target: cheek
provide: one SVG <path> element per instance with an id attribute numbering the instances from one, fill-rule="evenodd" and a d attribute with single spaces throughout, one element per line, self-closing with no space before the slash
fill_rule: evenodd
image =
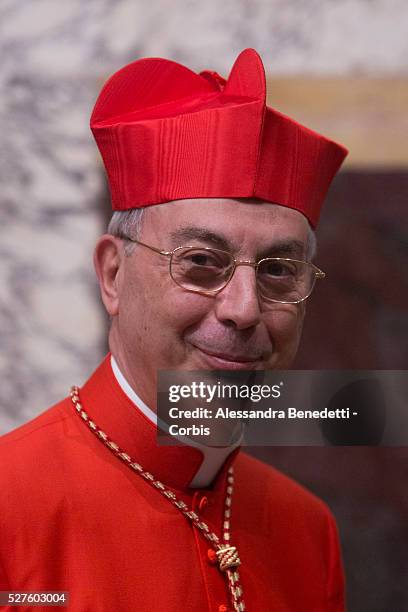
<path id="1" fill-rule="evenodd" d="M 304 307 L 301 303 L 300 305 L 278 305 L 266 316 L 265 321 L 266 325 L 274 347 L 274 352 L 275 356 L 281 355 L 287 355 L 287 359 L 293 359 L 296 353 L 300 338 L 303 325 L 304 315 Z"/>
<path id="2" fill-rule="evenodd" d="M 176 286 L 167 291 L 160 304 L 157 314 L 157 318 L 160 318 L 162 329 L 181 338 L 186 330 L 193 326 L 205 318 L 212 306 L 213 299 L 208 297 L 182 290 Z"/>
<path id="3" fill-rule="evenodd" d="M 172 290 L 162 296 L 153 309 L 149 309 L 149 304 L 147 307 L 149 320 L 143 338 L 144 352 L 146 356 L 146 361 L 156 364 L 157 369 L 171 369 L 184 367 L 189 357 L 189 346 L 185 341 L 185 333 L 203 320 L 209 311 L 208 298 L 176 289 Z"/>
<path id="4" fill-rule="evenodd" d="M 302 327 L 304 315 L 302 311 L 295 305 L 286 305 L 275 312 L 274 323 L 277 331 L 280 335 L 289 337 L 298 334 Z"/>
<path id="5" fill-rule="evenodd" d="M 149 276 L 145 276 L 133 265 L 131 260 L 127 261 L 123 276 L 120 280 L 119 304 L 118 323 L 120 332 L 121 340 L 124 346 L 130 347 L 134 350 L 142 344 L 153 328 L 151 321 L 153 308 L 157 308 L 158 296 L 161 292 L 161 287 L 160 278 L 152 278 Z"/>
<path id="6" fill-rule="evenodd" d="M 183 338 L 184 332 L 190 327 L 196 324 L 206 316 L 211 307 L 212 299 L 185 291 L 173 283 L 172 279 L 157 277 L 149 281 L 129 282 L 122 302 L 123 306 L 123 331 L 127 331 L 132 343 L 136 342 L 139 350 L 146 355 L 155 356 L 156 361 L 158 351 L 168 359 L 173 356 L 175 363 L 183 357 L 185 349 Z"/>

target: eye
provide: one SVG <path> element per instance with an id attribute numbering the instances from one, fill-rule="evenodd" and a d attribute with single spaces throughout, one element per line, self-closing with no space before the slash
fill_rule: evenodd
<path id="1" fill-rule="evenodd" d="M 197 268 L 212 269 L 216 270 L 223 269 L 229 265 L 229 260 L 224 256 L 213 251 L 199 250 L 193 250 L 182 253 L 181 262 L 182 266 L 186 269 L 188 268 L 192 269 Z"/>
<path id="2" fill-rule="evenodd" d="M 185 258 L 193 264 L 199 266 L 212 266 L 217 265 L 217 263 L 214 257 L 205 253 L 193 253 Z"/>
<path id="3" fill-rule="evenodd" d="M 262 262 L 261 269 L 261 273 L 268 276 L 273 277 L 292 277 L 296 275 L 296 267 L 293 262 L 274 260 Z"/>

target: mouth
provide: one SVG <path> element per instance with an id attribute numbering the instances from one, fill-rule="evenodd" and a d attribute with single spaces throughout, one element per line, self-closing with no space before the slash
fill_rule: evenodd
<path id="1" fill-rule="evenodd" d="M 206 365 L 213 369 L 249 370 L 257 369 L 261 369 L 261 357 L 249 357 L 246 355 L 235 355 L 224 353 L 217 353 L 203 349 L 194 345 L 193 345 Z"/>

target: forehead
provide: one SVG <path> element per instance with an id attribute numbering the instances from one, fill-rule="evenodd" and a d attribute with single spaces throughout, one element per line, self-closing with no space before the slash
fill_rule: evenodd
<path id="1" fill-rule="evenodd" d="M 253 242 L 263 244 L 276 240 L 296 240 L 306 243 L 308 231 L 308 223 L 304 215 L 295 210 L 268 202 L 245 200 L 211 198 L 213 199 L 202 199 L 179 200 L 149 207 L 143 225 L 143 236 L 149 235 L 177 242 L 177 238 L 187 238 L 194 228 L 207 231 L 224 237 L 235 247 Z"/>

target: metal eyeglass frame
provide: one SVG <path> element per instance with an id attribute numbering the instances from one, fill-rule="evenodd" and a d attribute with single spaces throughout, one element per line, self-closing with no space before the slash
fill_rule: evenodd
<path id="1" fill-rule="evenodd" d="M 274 257 L 263 258 L 256 262 L 245 260 L 236 260 L 230 252 L 219 249 L 208 247 L 195 246 L 191 245 L 179 246 L 171 251 L 166 251 L 131 238 L 127 236 L 121 235 L 120 238 L 145 247 L 163 256 L 170 257 L 169 266 L 169 273 L 173 281 L 184 290 L 205 295 L 215 295 L 224 289 L 231 280 L 237 267 L 241 265 L 245 265 L 253 267 L 257 271 L 258 266 L 265 261 L 283 261 L 307 264 L 314 271 L 314 281 L 308 294 L 304 297 L 295 301 L 286 301 L 278 300 L 264 296 L 259 290 L 259 286 L 257 282 L 258 294 L 265 300 L 277 303 L 297 304 L 306 300 L 312 293 L 316 280 L 325 278 L 326 273 L 310 262 L 290 258 Z M 175 253 L 180 249 L 200 249 L 213 252 L 218 252 L 226 254 L 231 257 L 234 263 L 231 273 L 229 277 L 222 287 L 212 290 L 204 290 L 188 288 L 178 282 L 174 277 L 172 273 L 172 259 Z"/>

